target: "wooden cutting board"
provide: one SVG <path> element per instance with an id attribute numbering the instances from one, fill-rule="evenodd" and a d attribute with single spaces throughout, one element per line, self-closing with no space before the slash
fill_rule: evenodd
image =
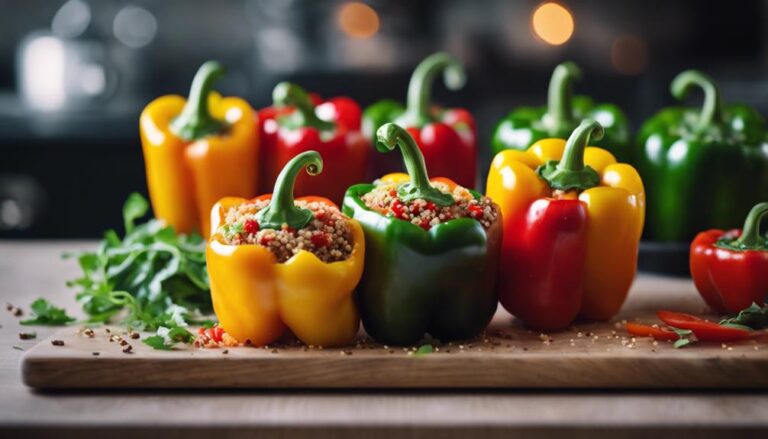
<path id="1" fill-rule="evenodd" d="M 24 354 L 21 364 L 23 383 L 35 388 L 675 388 L 768 388 L 768 345 L 752 341 L 729 344 L 703 344 L 675 349 L 669 343 L 643 338 L 632 339 L 623 328 L 621 320 L 640 320 L 653 324 L 655 310 L 663 308 L 700 314 L 707 310 L 689 280 L 669 279 L 641 276 L 637 281 L 622 312 L 612 323 L 580 324 L 565 332 L 546 334 L 524 330 L 501 307 L 486 333 L 476 339 L 440 345 L 430 354 L 415 354 L 416 347 L 389 347 L 372 342 L 362 333 L 356 345 L 346 348 L 308 348 L 292 342 L 262 348 L 198 349 L 189 347 L 171 351 L 155 351 L 137 340 L 126 338 L 132 347 L 132 353 L 123 353 L 119 342 L 110 342 L 106 328 L 97 328 L 92 338 L 82 334 L 81 328 L 68 327 Z M 52 340 L 63 340 L 64 346 L 53 346 Z M 111 334 L 120 333 L 114 326 Z"/>

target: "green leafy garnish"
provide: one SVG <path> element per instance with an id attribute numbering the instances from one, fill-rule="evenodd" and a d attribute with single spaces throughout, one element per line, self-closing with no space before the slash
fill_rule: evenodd
<path id="1" fill-rule="evenodd" d="M 163 327 L 158 327 L 156 335 L 148 337 L 142 340 L 143 343 L 157 350 L 169 350 L 173 349 L 174 345 L 178 343 L 191 343 L 196 338 L 193 334 L 183 327 L 177 327 L 179 326 L 171 328 Z"/>
<path id="2" fill-rule="evenodd" d="M 46 299 L 41 298 L 34 301 L 30 306 L 33 318 L 19 322 L 23 325 L 45 325 L 54 326 L 65 325 L 75 320 L 76 319 L 67 315 L 64 309 L 55 306 Z"/>
<path id="3" fill-rule="evenodd" d="M 751 306 L 742 310 L 734 317 L 728 318 L 721 321 L 720 325 L 750 330 L 756 330 L 763 329 L 768 327 L 768 303 L 761 307 L 757 303 L 753 303 Z"/>
<path id="4" fill-rule="evenodd" d="M 672 330 L 677 334 L 679 338 L 677 339 L 673 345 L 674 348 L 681 348 L 694 342 L 695 340 L 690 337 L 694 333 L 690 330 L 686 329 L 682 329 L 671 327 Z"/>
<path id="5" fill-rule="evenodd" d="M 419 347 L 415 353 L 415 355 L 425 355 L 434 352 L 434 347 L 430 344 L 424 344 Z"/>
<path id="6" fill-rule="evenodd" d="M 136 220 L 145 216 L 149 209 L 149 203 L 141 195 L 134 193 L 129 196 L 123 207 L 123 216 L 126 235 L 121 239 L 115 230 L 108 230 L 96 252 L 85 252 L 76 256 L 83 273 L 81 277 L 68 282 L 68 286 L 78 289 L 77 297 L 88 317 L 89 323 L 107 323 L 125 314 L 124 322 L 132 329 L 154 331 L 161 327 L 173 328 L 186 326 L 187 321 L 211 312 L 208 276 L 205 263 L 205 241 L 198 235 L 178 235 L 173 228 L 153 219 L 141 224 L 136 224 Z"/>

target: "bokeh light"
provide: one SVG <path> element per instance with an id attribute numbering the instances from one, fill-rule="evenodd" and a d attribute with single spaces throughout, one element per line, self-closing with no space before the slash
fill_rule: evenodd
<path id="1" fill-rule="evenodd" d="M 536 7 L 531 18 L 531 28 L 534 35 L 543 41 L 548 44 L 557 46 L 566 43 L 572 36 L 575 28 L 573 16 L 570 11 L 560 4 L 553 2 L 545 2 Z"/>
<path id="2" fill-rule="evenodd" d="M 380 21 L 378 13 L 371 7 L 361 2 L 348 2 L 339 8 L 338 15 L 338 25 L 341 31 L 346 35 L 351 38 L 361 39 L 370 38 L 378 32 L 380 25 Z"/>

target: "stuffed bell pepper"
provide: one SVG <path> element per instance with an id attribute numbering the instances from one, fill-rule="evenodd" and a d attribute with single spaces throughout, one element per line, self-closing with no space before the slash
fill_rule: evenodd
<path id="1" fill-rule="evenodd" d="M 369 141 L 361 134 L 361 109 L 357 103 L 346 97 L 335 97 L 317 105 L 319 98 L 310 95 L 297 85 L 284 82 L 277 85 L 273 92 L 274 106 L 259 112 L 264 115 L 263 128 L 265 135 L 262 145 L 261 164 L 263 187 L 271 187 L 282 167 L 298 154 L 310 150 L 318 150 L 324 159 L 326 168 L 323 174 L 313 178 L 302 174 L 297 179 L 295 189 L 297 196 L 317 195 L 326 197 L 340 204 L 347 187 L 365 179 L 370 151 Z"/>
<path id="2" fill-rule="evenodd" d="M 499 295 L 503 306 L 530 327 L 543 330 L 557 330 L 566 328 L 578 317 L 591 320 L 608 320 L 617 313 L 624 301 L 635 276 L 639 240 L 643 227 L 645 202 L 643 184 L 637 172 L 629 164 L 617 163 L 613 155 L 604 149 L 586 146 L 590 137 L 599 139 L 604 133 L 600 124 L 593 120 L 584 120 L 567 139 L 544 139 L 533 144 L 527 151 L 507 150 L 501 152 L 493 159 L 487 182 L 487 195 L 499 204 L 504 224 L 504 239 L 502 244 Z"/>
<path id="3" fill-rule="evenodd" d="M 596 145 L 608 150 L 621 162 L 631 162 L 632 155 L 627 118 L 618 106 L 607 103 L 595 104 L 589 96 L 572 96 L 572 84 L 574 80 L 581 80 L 582 72 L 573 62 L 565 62 L 556 67 L 550 80 L 548 94 L 548 103 L 546 107 L 522 107 L 514 110 L 497 124 L 492 139 L 492 153 L 496 154 L 506 149 L 526 150 L 537 141 L 548 138 L 557 138 L 566 139 L 582 120 L 588 118 L 597 120 L 604 128 L 604 138 L 594 141 Z"/>
<path id="4" fill-rule="evenodd" d="M 672 96 L 683 100 L 692 89 L 699 88 L 704 91 L 704 104 L 701 110 L 682 107 L 674 107 L 663 109 L 643 125 L 637 142 L 643 147 L 638 161 L 638 167 L 647 186 L 648 200 L 648 225 L 645 236 L 656 241 L 689 241 L 700 231 L 713 228 L 724 229 L 740 223 L 755 203 L 768 198 L 768 128 L 759 113 L 744 105 L 724 105 L 716 83 L 701 72 L 691 70 L 680 73 L 671 84 Z"/>
<path id="5" fill-rule="evenodd" d="M 318 152 L 308 151 L 297 155 L 284 167 L 277 180 L 273 194 L 247 200 L 240 198 L 223 198 L 211 211 L 213 231 L 206 253 L 214 310 L 223 329 L 237 340 L 255 345 L 267 344 L 279 339 L 288 329 L 307 345 L 332 346 L 344 345 L 353 339 L 359 327 L 359 317 L 353 298 L 353 292 L 363 272 L 365 245 L 362 230 L 358 222 L 344 216 L 329 199 L 318 197 L 306 197 L 293 200 L 294 180 L 305 166 L 310 175 L 321 173 L 323 162 Z"/>
<path id="6" fill-rule="evenodd" d="M 708 305 L 715 311 L 725 314 L 734 314 L 754 304 L 761 305 L 768 299 L 768 237 L 760 235 L 760 222 L 768 216 L 768 201 L 755 205 L 747 216 L 742 230 L 735 229 L 727 231 L 715 229 L 705 231 L 697 235 L 691 245 L 690 260 L 691 275 L 698 290 Z"/>
<path id="7" fill-rule="evenodd" d="M 419 147 L 427 166 L 434 174 L 449 178 L 463 186 L 471 188 L 476 186 L 477 159 L 476 128 L 474 118 L 467 110 L 460 108 L 442 108 L 434 106 L 431 101 L 431 89 L 436 75 L 442 72 L 447 87 L 452 90 L 460 89 L 465 83 L 465 73 L 459 61 L 444 53 L 436 53 L 423 60 L 414 71 L 409 84 L 406 108 L 396 101 L 388 100 L 381 101 L 367 108 L 363 115 L 363 131 L 375 146 L 378 128 L 387 123 L 393 122 L 406 128 Z M 373 162 L 373 176 L 402 170 L 399 161 L 385 157 Z"/>
<path id="8" fill-rule="evenodd" d="M 361 223 L 366 238 L 366 264 L 357 299 L 364 327 L 375 340 L 386 344 L 405 345 L 416 343 L 427 333 L 443 341 L 468 338 L 477 335 L 486 327 L 497 307 L 496 279 L 502 231 L 498 207 L 490 199 L 463 187 L 446 178 L 429 179 L 423 157 L 414 140 L 403 127 L 387 123 L 378 130 L 379 143 L 390 150 L 399 147 L 409 174 L 389 174 L 375 184 L 359 184 L 349 188 L 343 205 L 344 212 Z"/>
<path id="9" fill-rule="evenodd" d="M 188 101 L 177 95 L 163 96 L 150 103 L 140 115 L 140 130 L 150 198 L 155 217 L 174 227 L 179 233 L 201 232 L 205 237 L 209 234 L 210 208 L 223 196 L 253 197 L 256 193 L 258 178 L 258 161 L 259 141 L 255 112 L 245 100 L 234 97 L 222 97 L 211 91 L 212 85 L 225 71 L 218 62 L 205 62 L 198 71 L 193 81 Z"/>

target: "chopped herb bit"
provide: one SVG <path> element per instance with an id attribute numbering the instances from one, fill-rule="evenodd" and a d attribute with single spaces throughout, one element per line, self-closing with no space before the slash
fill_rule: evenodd
<path id="1" fill-rule="evenodd" d="M 173 328 L 159 327 L 156 335 L 148 337 L 142 340 L 143 343 L 155 349 L 162 350 L 169 350 L 173 349 L 174 345 L 178 343 L 183 343 L 187 344 L 194 341 L 194 335 L 183 327 L 175 327 Z"/>
<path id="2" fill-rule="evenodd" d="M 720 322 L 721 325 L 726 326 L 733 327 L 741 329 L 756 330 L 768 328 L 768 303 L 761 307 L 757 303 L 753 303 L 751 306 L 741 311 L 734 317 L 725 319 Z"/>
<path id="3" fill-rule="evenodd" d="M 430 344 L 424 344 L 419 347 L 415 353 L 415 355 L 424 355 L 429 354 L 434 352 L 434 347 Z"/>
<path id="4" fill-rule="evenodd" d="M 52 326 L 65 325 L 76 320 L 68 315 L 67 315 L 64 309 L 55 306 L 46 299 L 40 298 L 35 301 L 30 305 L 33 318 L 19 322 L 23 325 L 48 325 Z"/>

